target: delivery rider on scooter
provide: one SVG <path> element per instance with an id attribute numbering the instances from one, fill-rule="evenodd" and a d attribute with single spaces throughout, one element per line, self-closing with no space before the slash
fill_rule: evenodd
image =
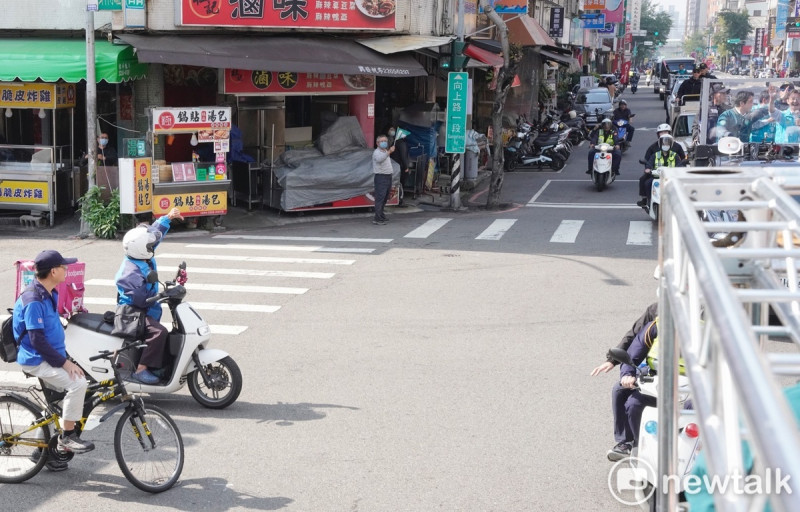
<path id="1" fill-rule="evenodd" d="M 610 118 L 606 118 L 599 124 L 599 129 L 595 129 L 590 135 L 591 148 L 588 155 L 588 169 L 585 174 L 591 174 L 593 169 L 594 157 L 597 152 L 594 146 L 605 143 L 613 147 L 612 156 L 612 171 L 615 175 L 619 175 L 619 168 L 621 160 L 621 153 L 619 147 L 619 142 L 617 139 L 617 133 Z"/>

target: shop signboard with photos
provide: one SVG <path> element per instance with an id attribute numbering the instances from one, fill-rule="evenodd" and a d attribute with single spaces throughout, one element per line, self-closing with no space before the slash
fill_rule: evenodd
<path id="1" fill-rule="evenodd" d="M 187 26 L 246 27 L 297 29 L 358 30 L 396 31 L 396 12 L 398 0 L 285 1 L 281 0 L 176 0 L 177 25 Z"/>
<path id="2" fill-rule="evenodd" d="M 243 96 L 252 95 L 317 95 L 334 94 L 338 95 L 355 94 L 364 94 L 375 91 L 375 76 L 368 74 L 351 75 L 324 73 L 304 73 L 258 70 L 224 69 L 224 93 Z"/>

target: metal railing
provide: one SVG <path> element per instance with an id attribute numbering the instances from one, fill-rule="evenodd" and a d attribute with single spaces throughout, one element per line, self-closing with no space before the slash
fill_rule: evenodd
<path id="1" fill-rule="evenodd" d="M 684 359 L 709 478 L 754 475 L 766 480 L 768 472 L 790 475 L 791 493 L 757 494 L 736 493 L 734 485 L 714 497 L 716 510 L 734 511 L 761 510 L 768 499 L 774 510 L 800 511 L 800 437 L 796 421 L 782 393 L 779 376 L 800 376 L 800 357 L 767 353 L 767 336 L 781 335 L 800 346 L 800 295 L 796 268 L 800 258 L 800 247 L 795 245 L 800 235 L 800 206 L 786 191 L 800 191 L 800 180 L 785 169 L 751 168 L 718 168 L 670 169 L 662 178 L 664 203 L 660 228 L 660 262 L 662 266 L 660 297 L 661 382 L 659 388 L 659 481 L 669 484 L 657 494 L 659 510 L 675 510 L 678 504 L 674 480 L 664 478 L 677 472 L 677 375 L 679 355 Z M 702 210 L 738 209 L 739 222 L 716 223 L 700 220 Z M 728 244 L 710 243 L 709 234 L 722 231 L 735 232 L 737 236 L 727 238 Z M 782 326 L 770 326 L 768 320 L 770 307 L 781 321 Z M 745 441 L 752 456 L 752 462 L 742 454 Z M 785 267 L 788 286 L 781 283 L 781 267 Z"/>

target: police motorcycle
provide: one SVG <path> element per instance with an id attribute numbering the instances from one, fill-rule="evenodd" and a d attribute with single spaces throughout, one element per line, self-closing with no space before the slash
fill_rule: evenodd
<path id="1" fill-rule="evenodd" d="M 638 447 L 635 447 L 629 460 L 633 475 L 640 479 L 634 491 L 638 503 L 650 510 L 656 510 L 656 506 L 658 487 L 658 408 L 654 407 L 645 407 L 642 413 L 638 435 Z M 689 380 L 685 375 L 678 375 L 678 396 L 681 413 L 678 418 L 677 427 L 677 443 L 678 461 L 676 469 L 676 490 L 681 494 L 686 488 L 687 480 L 690 475 L 702 445 L 699 438 L 700 430 L 693 417 L 693 411 L 684 408 L 688 405 L 690 397 Z M 642 394 L 656 398 L 658 394 L 658 376 L 651 369 L 646 360 L 636 368 L 637 387 Z M 634 366 L 629 354 L 622 348 L 611 348 L 607 356 L 618 363 Z"/>
<path id="2" fill-rule="evenodd" d="M 166 362 L 161 380 L 156 384 L 149 385 L 126 379 L 128 391 L 152 393 L 175 393 L 188 383 L 190 394 L 203 406 L 214 409 L 222 409 L 235 402 L 242 390 L 242 374 L 236 362 L 224 350 L 207 348 L 211 337 L 210 325 L 184 299 L 186 295 L 185 284 L 187 280 L 186 265 L 184 261 L 179 267 L 175 280 L 162 283 L 163 290 L 148 300 L 148 304 L 159 303 L 166 306 L 171 314 L 172 326 L 168 336 Z M 109 311 L 105 314 L 89 313 L 78 313 L 69 319 L 65 333 L 65 341 L 67 352 L 83 370 L 90 381 L 99 381 L 114 378 L 110 359 L 91 360 L 98 352 L 118 350 L 132 343 L 141 343 L 136 340 L 129 341 L 111 334 L 114 326 L 114 313 Z M 120 354 L 120 374 L 125 378 L 135 371 L 142 349 L 132 349 Z M 157 272 L 151 271 L 146 278 L 149 284 L 159 284 Z"/>
<path id="3" fill-rule="evenodd" d="M 606 187 L 614 182 L 616 177 L 612 170 L 613 146 L 604 142 L 596 145 L 595 148 L 597 151 L 594 156 L 591 178 L 598 192 L 602 192 Z"/>
<path id="4" fill-rule="evenodd" d="M 666 166 L 655 166 L 651 171 L 652 180 L 650 188 L 650 197 L 647 203 L 640 205 L 653 221 L 658 221 L 660 214 L 661 207 L 660 190 L 661 192 L 660 182 L 661 169 Z M 682 167 L 686 165 L 685 161 L 676 160 L 676 167 Z M 669 143 L 671 148 L 673 139 L 671 135 L 663 135 L 662 138 L 669 137 Z M 645 166 L 647 165 L 647 161 L 640 159 L 638 162 Z"/>
<path id="5" fill-rule="evenodd" d="M 635 94 L 638 89 L 638 85 L 640 78 L 639 74 L 638 73 L 634 73 L 634 74 L 631 78 L 630 83 L 631 81 L 631 94 Z"/>

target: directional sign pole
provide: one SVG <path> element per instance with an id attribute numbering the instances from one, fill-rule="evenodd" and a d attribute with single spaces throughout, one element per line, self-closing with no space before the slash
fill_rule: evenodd
<path id="1" fill-rule="evenodd" d="M 452 208 L 455 212 L 461 208 L 460 194 L 461 180 L 461 169 L 464 159 L 466 131 L 467 99 L 467 88 L 468 74 L 458 68 L 448 74 L 448 95 L 446 127 L 447 132 L 446 143 L 446 152 L 456 153 L 453 157 L 453 165 L 451 171 L 450 194 L 450 203 Z M 464 42 L 464 0 L 458 0 L 458 40 Z M 453 137 L 453 143 L 451 143 L 451 133 Z M 460 137 L 460 144 L 457 142 Z"/>

